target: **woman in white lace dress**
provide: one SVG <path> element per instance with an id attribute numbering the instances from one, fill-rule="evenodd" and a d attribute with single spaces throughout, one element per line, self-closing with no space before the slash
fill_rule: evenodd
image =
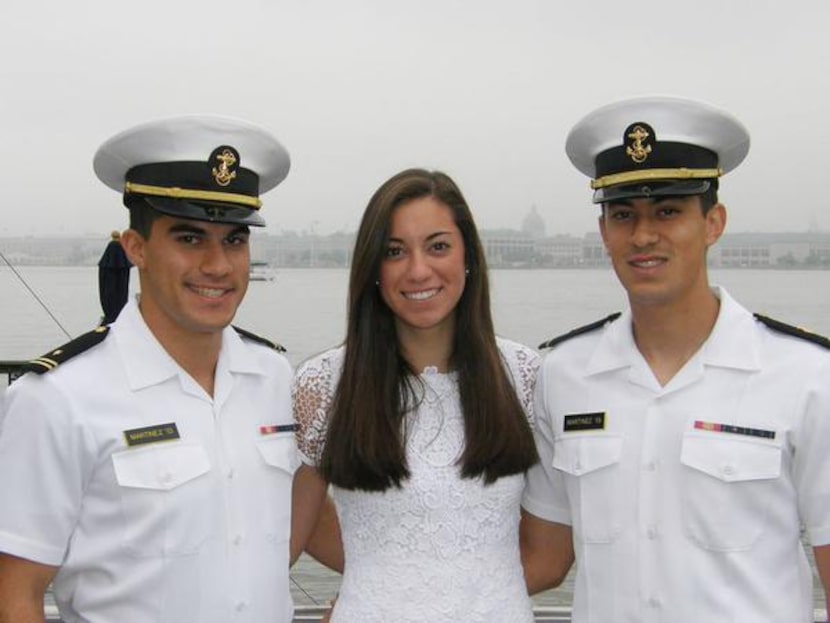
<path id="1" fill-rule="evenodd" d="M 518 528 L 525 471 L 538 459 L 532 435 L 532 386 L 539 359 L 531 349 L 494 336 L 484 252 L 469 209 L 455 182 L 442 173 L 413 169 L 400 173 L 381 185 L 368 204 L 357 235 L 350 278 L 346 343 L 305 362 L 297 372 L 294 391 L 299 446 L 304 464 L 296 475 L 292 550 L 301 549 L 307 542 L 330 483 L 337 511 L 345 557 L 344 579 L 332 616 L 333 623 L 456 623 L 469 622 L 526 623 L 534 621 L 520 562 Z"/>

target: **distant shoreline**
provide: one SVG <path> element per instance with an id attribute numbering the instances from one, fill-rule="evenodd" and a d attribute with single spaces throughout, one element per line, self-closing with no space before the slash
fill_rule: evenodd
<path id="1" fill-rule="evenodd" d="M 492 269 L 583 269 L 611 266 L 599 233 L 591 232 L 578 236 L 561 234 L 545 235 L 543 228 L 537 236 L 533 231 L 505 230 L 482 230 L 480 234 L 488 265 Z M 708 250 L 709 268 L 796 270 L 830 270 L 830 232 L 780 233 L 727 233 Z M 255 232 L 251 239 L 251 259 L 275 269 L 290 268 L 349 268 L 355 234 L 340 232 L 328 235 L 288 233 L 277 235 Z M 0 237 L 0 265 L 25 266 L 96 266 L 110 237 L 31 237 Z"/>

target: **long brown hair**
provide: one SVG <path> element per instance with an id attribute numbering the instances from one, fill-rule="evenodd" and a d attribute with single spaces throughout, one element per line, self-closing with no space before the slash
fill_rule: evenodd
<path id="1" fill-rule="evenodd" d="M 388 244 L 391 215 L 400 204 L 423 197 L 432 197 L 449 207 L 463 238 L 468 277 L 456 310 L 455 333 L 451 365 L 456 372 L 465 426 L 465 449 L 459 460 L 463 478 L 483 477 L 488 484 L 505 475 L 523 472 L 538 460 L 532 433 L 498 349 L 491 315 L 489 289 L 484 252 L 469 208 L 457 185 L 446 174 L 411 168 L 391 177 L 374 193 L 364 213 L 355 242 L 349 284 L 348 315 L 343 368 L 330 415 L 326 442 L 318 469 L 329 482 L 343 488 L 382 491 L 401 484 L 409 475 L 405 452 L 404 416 L 417 401 L 417 371 L 413 371 L 400 353 L 393 314 L 382 299 L 376 283 Z"/>

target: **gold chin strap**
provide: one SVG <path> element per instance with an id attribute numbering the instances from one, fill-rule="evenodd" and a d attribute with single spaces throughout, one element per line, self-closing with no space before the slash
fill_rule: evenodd
<path id="1" fill-rule="evenodd" d="M 261 207 L 262 203 L 258 198 L 236 193 L 230 193 L 189 189 L 174 187 L 162 187 L 126 182 L 125 187 L 125 193 L 132 193 L 180 199 L 189 199 L 237 204 L 257 210 Z"/>
<path id="2" fill-rule="evenodd" d="M 694 169 L 680 168 L 672 169 L 667 168 L 663 169 L 650 169 L 624 172 L 600 177 L 590 183 L 593 190 L 615 185 L 645 181 L 668 181 L 694 179 L 708 179 L 720 177 L 723 173 L 722 169 Z"/>

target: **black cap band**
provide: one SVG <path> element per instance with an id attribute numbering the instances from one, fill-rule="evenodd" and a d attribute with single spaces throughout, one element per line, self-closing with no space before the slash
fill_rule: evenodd
<path id="1" fill-rule="evenodd" d="M 656 169 L 718 169 L 718 159 L 717 154 L 705 148 L 690 144 L 666 141 L 651 142 L 651 151 L 643 162 L 636 162 L 627 151 L 627 145 L 616 146 L 601 153 L 596 156 L 596 179 L 621 172 Z"/>
<path id="2" fill-rule="evenodd" d="M 135 184 L 163 187 L 211 191 L 246 195 L 252 197 L 259 197 L 259 178 L 257 174 L 247 169 L 240 167 L 235 170 L 236 175 L 224 186 L 216 183 L 212 174 L 212 167 L 208 162 L 185 161 L 181 162 L 154 163 L 138 165 L 130 169 L 126 174 L 126 181 Z"/>

